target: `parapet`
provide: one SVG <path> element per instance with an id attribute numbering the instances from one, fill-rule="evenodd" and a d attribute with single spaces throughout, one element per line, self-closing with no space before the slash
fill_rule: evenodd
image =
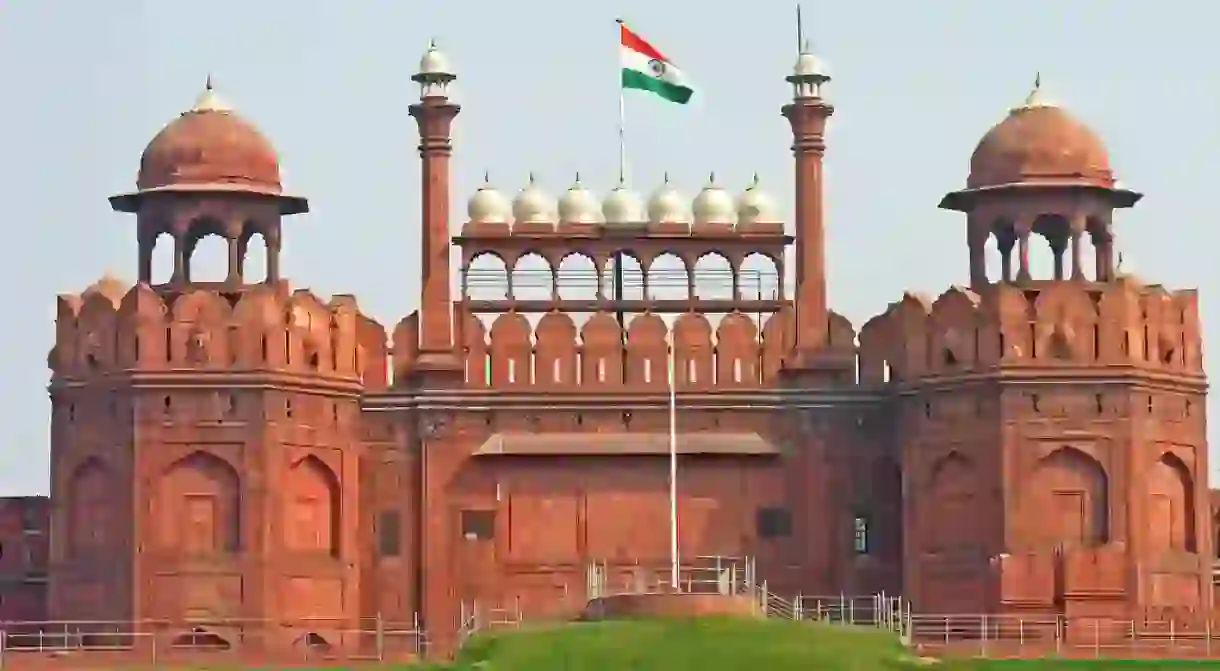
<path id="1" fill-rule="evenodd" d="M 286 283 L 253 287 L 239 294 L 227 294 L 204 288 L 172 294 L 156 292 L 146 284 L 125 285 L 112 278 L 105 278 L 80 294 L 60 295 L 57 301 L 56 343 L 47 360 L 55 378 L 82 379 L 125 371 L 195 370 L 216 372 L 262 370 L 361 380 L 367 387 L 385 386 L 387 357 L 385 330 L 359 311 L 354 296 L 338 295 L 325 302 L 305 288 L 290 292 Z"/>

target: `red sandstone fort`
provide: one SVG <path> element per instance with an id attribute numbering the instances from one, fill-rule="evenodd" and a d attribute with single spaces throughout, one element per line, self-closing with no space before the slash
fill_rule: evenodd
<path id="1" fill-rule="evenodd" d="M 419 624 L 437 637 L 454 630 L 466 603 L 514 604 L 526 617 L 556 615 L 584 605 L 590 567 L 665 566 L 669 559 L 669 356 L 675 361 L 679 544 L 683 558 L 750 558 L 757 577 L 779 594 L 902 594 L 915 612 L 1190 618 L 1211 613 L 1216 524 L 1206 482 L 1205 383 L 1196 292 L 1174 291 L 1118 271 L 1114 211 L 1134 206 L 1141 195 L 1118 185 L 1100 138 L 1037 89 L 981 137 L 964 186 L 944 196 L 941 207 L 963 213 L 962 283 L 933 298 L 895 290 L 896 301 L 857 329 L 827 305 L 822 168 L 830 106 L 820 61 L 804 52 L 787 78 L 792 96 L 781 109 L 792 130 L 795 220 L 787 223 L 757 181 L 735 196 L 713 181 L 690 199 L 667 182 L 647 200 L 621 184 L 602 199 L 578 183 L 555 199 L 533 180 L 511 200 L 488 184 L 471 196 L 466 216 L 450 212 L 451 129 L 460 109 L 448 98 L 454 71 L 434 46 L 419 64 L 420 100 L 410 109 L 420 131 L 420 264 L 419 309 L 387 327 L 362 314 L 353 296 L 321 297 L 289 286 L 280 265 L 285 218 L 308 211 L 307 199 L 283 191 L 275 148 L 211 89 L 155 136 L 142 153 L 136 190 L 110 198 L 113 209 L 132 214 L 139 262 L 134 287 L 110 277 L 59 301 L 50 367 L 52 497 L 7 500 L 0 509 L 0 620 L 146 622 L 231 639 L 244 621 L 279 622 L 274 637 L 324 639 L 369 617 Z M 215 283 L 192 278 L 192 251 L 208 235 L 228 244 L 227 278 Z M 1034 235 L 1048 242 L 1050 276 L 1036 277 L 1030 259 Z M 154 283 L 154 247 L 172 245 L 172 275 Z M 265 277 L 245 272 L 250 240 L 261 237 Z M 724 280 L 706 291 L 701 277 Z"/>

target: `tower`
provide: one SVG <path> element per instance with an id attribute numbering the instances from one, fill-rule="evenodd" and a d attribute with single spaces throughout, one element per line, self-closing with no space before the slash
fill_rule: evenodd
<path id="1" fill-rule="evenodd" d="M 415 369 L 430 380 L 428 384 L 454 385 L 460 383 L 462 364 L 455 351 L 453 308 L 450 290 L 450 238 L 449 225 L 451 126 L 461 108 L 449 100 L 449 87 L 456 78 L 447 58 L 432 41 L 421 60 L 419 70 L 412 78 L 420 86 L 420 101 L 409 108 L 417 123 L 420 137 L 419 152 L 421 160 L 421 269 L 418 352 Z"/>
<path id="2" fill-rule="evenodd" d="M 1206 613 L 1211 605 L 1211 540 L 1207 533 L 1207 455 L 1203 413 L 1205 387 L 1195 291 L 1170 291 L 1115 271 L 1112 211 L 1134 205 L 1140 195 L 1117 186 L 1104 145 L 1090 129 L 1046 98 L 1038 81 L 1029 97 L 983 137 L 971 158 L 967 188 L 946 195 L 940 206 L 965 213 L 971 286 L 951 288 L 934 301 L 910 293 L 861 331 L 871 357 L 883 350 L 892 388 L 897 389 L 896 422 L 904 466 L 905 588 L 919 612 L 1024 614 L 1040 617 L 1188 620 Z M 1045 236 L 1052 254 L 1050 277 L 1038 277 L 1031 263 L 1030 238 Z M 989 275 L 984 251 L 993 239 L 1001 259 L 997 273 Z M 1096 258 L 1087 265 L 1083 237 L 1092 238 Z"/>
<path id="3" fill-rule="evenodd" d="M 160 131 L 144 150 L 135 192 L 110 198 L 113 209 L 136 214 L 140 280 L 133 288 L 108 276 L 79 296 L 60 297 L 55 348 L 52 353 L 52 493 L 56 503 L 52 526 L 51 612 L 57 619 L 159 621 L 165 645 L 182 634 L 226 647 L 243 635 L 241 621 L 275 620 L 277 635 L 260 637 L 262 646 L 286 646 L 297 640 L 339 645 L 337 633 L 356 612 L 360 585 L 356 568 L 359 458 L 359 401 L 366 364 L 378 354 L 366 324 L 350 296 L 324 302 L 303 289 L 292 293 L 280 273 L 281 217 L 308 211 L 307 200 L 282 193 L 276 150 L 256 129 L 220 100 L 209 81 L 195 105 Z M 192 255 L 199 240 L 212 234 L 227 241 L 228 272 L 221 282 L 198 282 L 192 275 Z M 162 236 L 172 240 L 174 259 L 170 280 L 152 285 L 153 247 Z M 261 234 L 267 249 L 266 278 L 248 278 L 243 271 L 250 238 Z"/>
<path id="4" fill-rule="evenodd" d="M 819 367 L 827 362 L 824 350 L 829 340 L 829 329 L 825 264 L 825 235 L 823 217 L 823 183 L 822 174 L 826 125 L 835 108 L 823 97 L 823 86 L 831 80 L 823 64 L 810 50 L 806 41 L 802 47 L 792 74 L 786 78 L 793 88 L 793 101 L 782 108 L 783 115 L 789 120 L 792 129 L 795 178 L 795 321 L 792 356 L 788 366 L 799 370 Z"/>

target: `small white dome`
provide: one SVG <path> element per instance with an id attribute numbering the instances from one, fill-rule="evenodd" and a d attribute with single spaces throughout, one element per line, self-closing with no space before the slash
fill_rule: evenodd
<path id="1" fill-rule="evenodd" d="M 531 173 L 528 184 L 517 195 L 513 200 L 512 207 L 513 218 L 517 224 L 528 223 L 556 223 L 556 202 L 537 185 L 533 174 Z"/>
<path id="2" fill-rule="evenodd" d="M 643 204 L 639 196 L 632 191 L 626 188 L 625 184 L 621 183 L 608 194 L 603 201 L 602 206 L 605 222 L 610 224 L 619 223 L 640 223 L 646 221 L 646 216 Z"/>
<path id="3" fill-rule="evenodd" d="M 828 70 L 825 63 L 819 58 L 806 50 L 802 50 L 798 57 L 793 69 L 793 74 L 798 77 L 815 77 L 829 79 Z"/>
<path id="4" fill-rule="evenodd" d="M 735 219 L 735 205 L 731 196 L 723 189 L 715 183 L 714 174 L 709 176 L 709 180 L 707 184 L 695 198 L 693 202 L 693 208 L 696 226 L 707 224 L 733 224 Z"/>
<path id="5" fill-rule="evenodd" d="M 648 218 L 650 223 L 677 223 L 688 224 L 690 220 L 688 200 L 669 180 L 667 174 L 664 183 L 651 196 L 648 203 Z"/>
<path id="6" fill-rule="evenodd" d="M 770 196 L 761 188 L 759 179 L 756 173 L 751 184 L 747 187 L 738 200 L 737 207 L 738 224 L 769 223 L 777 223 L 782 221 L 779 216 L 774 202 Z"/>
<path id="7" fill-rule="evenodd" d="M 512 206 L 507 198 L 490 184 L 485 176 L 485 183 L 469 198 L 467 210 L 470 223 L 508 223 L 512 217 Z"/>
<path id="8" fill-rule="evenodd" d="M 437 47 L 435 40 L 429 42 L 429 47 L 421 58 L 418 73 L 422 75 L 445 75 L 452 76 L 454 73 L 448 57 L 441 51 Z"/>
<path id="9" fill-rule="evenodd" d="M 601 219 L 600 205 L 595 195 L 581 184 L 579 174 L 578 174 L 574 183 L 560 199 L 558 205 L 559 218 L 562 223 L 598 223 Z"/>

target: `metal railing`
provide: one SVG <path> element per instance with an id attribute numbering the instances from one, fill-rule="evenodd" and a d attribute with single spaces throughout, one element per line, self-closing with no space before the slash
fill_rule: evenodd
<path id="1" fill-rule="evenodd" d="M 1055 616 L 1029 617 L 1001 615 L 955 614 L 951 615 L 913 615 L 909 617 L 910 641 L 916 652 L 945 655 L 966 655 L 993 658 L 1061 657 L 1065 658 L 1180 659 L 1220 659 L 1220 628 L 1204 618 L 1195 627 L 1169 621 L 1161 622 L 1092 617 Z"/>
<path id="2" fill-rule="evenodd" d="M 62 661 L 65 668 L 76 668 L 87 655 L 90 665 L 172 664 L 255 663 L 259 664 L 364 661 L 409 661 L 425 656 L 428 640 L 416 617 L 410 622 L 394 622 L 378 617 L 353 621 L 317 618 L 291 620 L 211 619 L 204 621 L 82 621 L 0 622 L 0 667 L 34 661 L 46 665 Z"/>

